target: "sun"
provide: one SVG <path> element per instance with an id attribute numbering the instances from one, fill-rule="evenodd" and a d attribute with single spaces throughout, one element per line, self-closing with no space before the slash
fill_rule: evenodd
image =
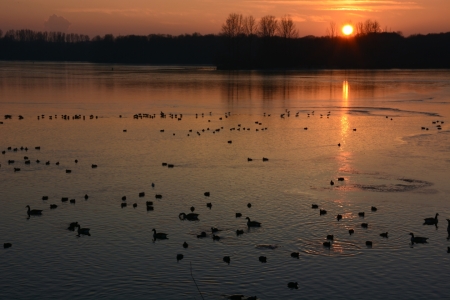
<path id="1" fill-rule="evenodd" d="M 347 36 L 352 34 L 353 32 L 353 28 L 352 26 L 347 24 L 348 25 L 344 25 L 342 28 L 342 30 L 343 34 Z"/>

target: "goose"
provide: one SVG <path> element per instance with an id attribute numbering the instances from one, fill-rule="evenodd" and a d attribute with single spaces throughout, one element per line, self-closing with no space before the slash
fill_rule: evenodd
<path id="1" fill-rule="evenodd" d="M 179 215 L 179 219 L 182 220 L 186 220 L 186 219 L 190 221 L 197 221 L 198 219 L 199 214 L 193 213 L 186 214 L 184 213 L 180 213 Z"/>
<path id="2" fill-rule="evenodd" d="M 415 237 L 413 233 L 410 233 L 411 237 L 411 242 L 412 244 L 417 243 L 429 243 L 427 242 L 428 238 L 422 237 Z"/>
<path id="3" fill-rule="evenodd" d="M 72 222 L 68 225 L 70 226 L 66 229 L 73 231 L 78 227 L 78 222 Z"/>
<path id="4" fill-rule="evenodd" d="M 287 286 L 289 287 L 287 288 L 294 289 L 298 289 L 298 283 L 296 282 L 289 282 Z"/>
<path id="5" fill-rule="evenodd" d="M 78 235 L 76 236 L 80 237 L 80 235 L 86 235 L 90 236 L 90 231 L 89 233 L 90 229 L 88 228 L 81 228 L 81 227 L 78 223 Z"/>
<path id="6" fill-rule="evenodd" d="M 177 254 L 176 259 L 177 259 L 177 263 L 178 262 L 184 258 L 183 254 Z"/>
<path id="7" fill-rule="evenodd" d="M 168 239 L 167 235 L 169 234 L 163 233 L 157 233 L 155 229 L 152 229 L 153 233 L 154 231 L 153 235 L 153 239 L 155 240 L 158 239 L 162 240 L 163 239 Z"/>
<path id="8" fill-rule="evenodd" d="M 185 241 L 182 246 L 184 247 L 182 248 L 188 248 L 188 245 Z"/>
<path id="9" fill-rule="evenodd" d="M 291 257 L 299 259 L 299 252 L 292 252 L 291 255 Z"/>
<path id="10" fill-rule="evenodd" d="M 248 219 L 247 224 L 247 226 L 250 227 L 260 227 L 261 225 L 261 223 L 256 221 L 251 221 L 249 217 L 246 217 L 247 221 Z"/>
<path id="11" fill-rule="evenodd" d="M 260 255 L 259 260 L 261 263 L 266 263 L 267 262 L 267 258 L 265 256 L 261 256 Z"/>
<path id="12" fill-rule="evenodd" d="M 438 215 L 439 215 L 437 212 L 434 218 L 425 218 L 424 221 L 423 225 L 433 225 L 437 226 L 438 222 Z"/>
<path id="13" fill-rule="evenodd" d="M 354 234 L 354 229 L 349 229 L 348 231 L 350 235 Z"/>
<path id="14" fill-rule="evenodd" d="M 35 209 L 31 210 L 29 205 L 25 206 L 28 208 L 28 212 L 27 210 L 28 215 L 40 215 L 42 214 L 42 210 L 39 210 Z"/>
<path id="15" fill-rule="evenodd" d="M 450 219 L 446 219 L 448 223 L 448 225 L 447 229 L 448 235 L 447 240 L 449 240 L 450 238 Z"/>
<path id="16" fill-rule="evenodd" d="M 223 259 L 224 263 L 225 262 L 229 265 L 231 260 L 230 257 L 231 256 L 224 256 Z"/>
<path id="17" fill-rule="evenodd" d="M 386 238 L 388 238 L 388 232 L 384 232 L 386 233 L 381 233 L 380 236 Z"/>

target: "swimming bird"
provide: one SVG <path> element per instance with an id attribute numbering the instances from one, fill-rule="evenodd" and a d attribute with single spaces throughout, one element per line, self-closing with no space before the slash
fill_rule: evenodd
<path id="1" fill-rule="evenodd" d="M 377 212 L 377 207 L 372 206 L 371 209 L 371 211 L 375 212 L 376 210 Z"/>
<path id="2" fill-rule="evenodd" d="M 342 219 L 342 215 L 340 214 L 338 214 L 336 218 L 337 218 L 338 222 L 339 221 Z"/>
<path id="3" fill-rule="evenodd" d="M 39 210 L 35 209 L 31 210 L 29 205 L 25 206 L 29 209 L 28 210 L 27 212 L 29 216 L 32 215 L 41 215 L 43 210 Z"/>
<path id="4" fill-rule="evenodd" d="M 162 195 L 160 194 L 156 194 L 155 197 L 157 199 L 162 199 Z"/>
<path id="5" fill-rule="evenodd" d="M 380 236 L 386 238 L 388 238 L 388 232 L 384 232 L 386 233 L 381 233 Z"/>
<path id="6" fill-rule="evenodd" d="M 365 216 L 365 213 L 364 212 L 360 212 L 359 211 L 358 216 L 363 217 Z"/>
<path id="7" fill-rule="evenodd" d="M 327 248 L 330 248 L 331 246 L 331 242 L 323 242 L 323 246 Z"/>
<path id="8" fill-rule="evenodd" d="M 326 214 L 328 212 L 324 209 L 320 209 L 319 214 L 322 215 Z"/>
<path id="9" fill-rule="evenodd" d="M 183 254 L 177 254 L 176 259 L 177 259 L 177 263 L 178 262 L 184 258 Z"/>
<path id="10" fill-rule="evenodd" d="M 250 227 L 260 227 L 261 225 L 261 223 L 256 221 L 251 221 L 249 217 L 246 217 L 247 221 L 248 219 L 247 224 L 247 226 Z"/>
<path id="11" fill-rule="evenodd" d="M 350 235 L 354 234 L 354 229 L 349 229 L 348 231 Z"/>
<path id="12" fill-rule="evenodd" d="M 318 207 L 318 205 L 316 204 L 312 204 L 312 209 L 317 209 Z"/>
<path id="13" fill-rule="evenodd" d="M 127 207 L 127 203 L 121 203 L 121 208 Z"/>
<path id="14" fill-rule="evenodd" d="M 57 205 L 55 204 L 50 204 L 50 209 L 56 209 L 57 207 Z"/>
<path id="15" fill-rule="evenodd" d="M 133 206 L 133 208 L 136 208 L 137 207 L 137 203 L 134 203 Z"/>
<path id="16" fill-rule="evenodd" d="M 78 235 L 76 236 L 80 237 L 80 235 L 86 235 L 90 236 L 90 228 L 81 228 L 81 227 L 78 223 Z"/>
<path id="17" fill-rule="evenodd" d="M 219 241 L 221 239 L 220 236 L 218 236 L 214 234 L 213 235 L 212 237 L 214 241 Z"/>
<path id="18" fill-rule="evenodd" d="M 204 196 L 209 197 L 210 196 L 210 192 L 204 192 Z"/>
<path id="19" fill-rule="evenodd" d="M 242 217 L 242 214 L 240 213 L 236 213 L 235 216 L 236 218 L 241 217 Z"/>
<path id="20" fill-rule="evenodd" d="M 247 205 L 248 208 L 251 208 L 252 206 L 251 202 L 250 204 L 249 202 Z"/>
<path id="21" fill-rule="evenodd" d="M 186 219 L 190 221 L 198 221 L 198 218 L 199 214 L 193 213 L 186 214 L 184 213 L 180 213 L 179 215 L 179 219 L 182 220 L 186 220 Z"/>
<path id="22" fill-rule="evenodd" d="M 366 246 L 371 247 L 372 247 L 372 241 L 367 241 L 365 242 Z"/>
<path id="23" fill-rule="evenodd" d="M 238 236 L 243 234 L 245 232 L 242 230 L 238 230 L 240 229 L 236 230 L 236 235 Z"/>
<path id="24" fill-rule="evenodd" d="M 70 226 L 66 229 L 73 231 L 78 227 L 78 222 L 72 222 L 68 225 Z"/>
<path id="25" fill-rule="evenodd" d="M 76 202 L 76 200 L 74 199 L 70 199 L 70 201 L 69 202 L 73 204 L 77 203 Z"/>
<path id="26" fill-rule="evenodd" d="M 287 286 L 289 287 L 287 288 L 294 289 L 298 289 L 298 283 L 296 282 L 289 282 Z"/>
<path id="27" fill-rule="evenodd" d="M 327 240 L 334 240 L 334 235 L 327 235 L 326 239 L 327 237 Z"/>
<path id="28" fill-rule="evenodd" d="M 231 256 L 224 256 L 223 259 L 224 263 L 225 262 L 229 265 L 231 260 L 230 257 Z"/>
<path id="29" fill-rule="evenodd" d="M 84 199 L 87 200 L 88 200 L 89 196 L 86 194 L 85 193 Z"/>
<path id="30" fill-rule="evenodd" d="M 267 262 L 267 258 L 265 256 L 261 256 L 260 255 L 259 260 L 261 263 L 266 263 Z"/>
<path id="31" fill-rule="evenodd" d="M 182 248 L 188 248 L 188 245 L 185 241 L 182 246 L 184 247 Z"/>
<path id="32" fill-rule="evenodd" d="M 44 196 L 43 195 L 42 200 L 48 200 L 48 196 Z"/>
<path id="33" fill-rule="evenodd" d="M 368 223 L 363 223 L 362 222 L 361 227 L 366 228 L 368 228 Z"/>
<path id="34" fill-rule="evenodd" d="M 153 239 L 155 240 L 160 239 L 160 240 L 164 239 L 168 239 L 167 235 L 169 234 L 163 233 L 157 233 L 155 229 L 152 229 L 153 233 L 154 231 L 153 235 Z"/>
<path id="35" fill-rule="evenodd" d="M 439 215 L 437 212 L 434 218 L 425 218 L 424 221 L 423 225 L 435 225 L 437 228 L 438 220 L 438 215 Z"/>
<path id="36" fill-rule="evenodd" d="M 299 259 L 299 252 L 292 252 L 291 255 L 291 257 Z"/>
<path id="37" fill-rule="evenodd" d="M 429 243 L 427 242 L 428 238 L 422 237 L 415 237 L 413 233 L 410 233 L 411 237 L 411 244 L 418 243 Z"/>
<path id="38" fill-rule="evenodd" d="M 334 185 L 334 183 L 332 179 L 330 182 L 330 185 Z"/>
<path id="39" fill-rule="evenodd" d="M 211 228 L 212 233 L 214 233 L 220 231 L 218 228 L 212 227 Z"/>
<path id="40" fill-rule="evenodd" d="M 450 247 L 448 247 L 447 252 L 448 253 L 450 253 Z"/>
<path id="41" fill-rule="evenodd" d="M 6 249 L 12 247 L 12 244 L 10 243 L 4 243 L 4 249 Z"/>
<path id="42" fill-rule="evenodd" d="M 200 235 L 197 235 L 197 238 L 202 238 L 206 237 L 206 232 L 201 232 Z"/>
<path id="43" fill-rule="evenodd" d="M 194 212 L 195 211 L 195 207 L 191 206 L 190 209 L 191 212 Z"/>
<path id="44" fill-rule="evenodd" d="M 339 176 L 338 181 L 344 181 L 346 179 L 344 177 L 340 177 Z"/>
<path id="45" fill-rule="evenodd" d="M 450 219 L 445 219 L 448 221 L 448 225 L 447 229 L 448 235 L 447 240 L 449 240 L 450 238 Z"/>
<path id="46" fill-rule="evenodd" d="M 126 201 L 127 197 L 125 196 L 123 196 L 122 199 L 122 201 Z"/>
<path id="47" fill-rule="evenodd" d="M 212 207 L 212 203 L 207 203 L 206 205 L 210 210 Z"/>

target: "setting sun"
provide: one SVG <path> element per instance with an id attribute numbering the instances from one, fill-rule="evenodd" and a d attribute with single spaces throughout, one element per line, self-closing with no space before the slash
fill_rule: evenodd
<path id="1" fill-rule="evenodd" d="M 350 25 L 345 25 L 344 27 L 343 25 L 342 31 L 344 35 L 349 35 L 353 33 L 353 27 Z"/>

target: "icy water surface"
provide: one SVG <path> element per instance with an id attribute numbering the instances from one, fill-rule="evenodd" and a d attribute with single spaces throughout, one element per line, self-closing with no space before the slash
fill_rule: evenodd
<path id="1" fill-rule="evenodd" d="M 413 298 L 444 299 L 450 294 L 449 260 L 446 219 L 450 217 L 450 72 L 446 70 L 331 71 L 277 72 L 219 72 L 209 68 L 160 67 L 81 64 L 0 63 L 0 150 L 5 151 L 0 157 L 0 243 L 11 243 L 13 247 L 0 250 L 0 299 L 211 299 L 226 299 L 232 295 L 255 296 L 259 299 L 370 299 Z M 91 237 L 66 229 L 71 221 L 90 229 Z M 193 205 L 200 221 L 180 220 L 179 213 L 190 213 Z M 428 244 L 410 244 L 410 232 L 428 238 Z M 437 214 L 439 227 L 423 225 L 423 220 Z M 153 228 L 168 235 L 168 239 L 153 241 Z M 26 205 L 43 211 L 41 216 L 27 215 Z M 246 217 L 262 223 L 261 227 L 247 227 Z M 335 235 L 330 247 L 323 247 L 328 235 Z M 212 227 L 217 227 L 220 240 L 213 240 Z M 298 289 L 288 289 L 288 282 L 298 282 Z M 153 210 L 146 210 L 146 201 L 153 201 Z M 75 203 L 61 201 L 62 197 L 75 199 Z M 323 216 L 311 204 L 327 211 Z M 230 256 L 230 265 L 223 261 L 224 256 Z M 292 252 L 299 252 L 299 259 L 291 257 Z M 380 237 L 381 232 L 388 232 L 388 238 Z M 207 237 L 198 238 L 203 231 Z"/>

